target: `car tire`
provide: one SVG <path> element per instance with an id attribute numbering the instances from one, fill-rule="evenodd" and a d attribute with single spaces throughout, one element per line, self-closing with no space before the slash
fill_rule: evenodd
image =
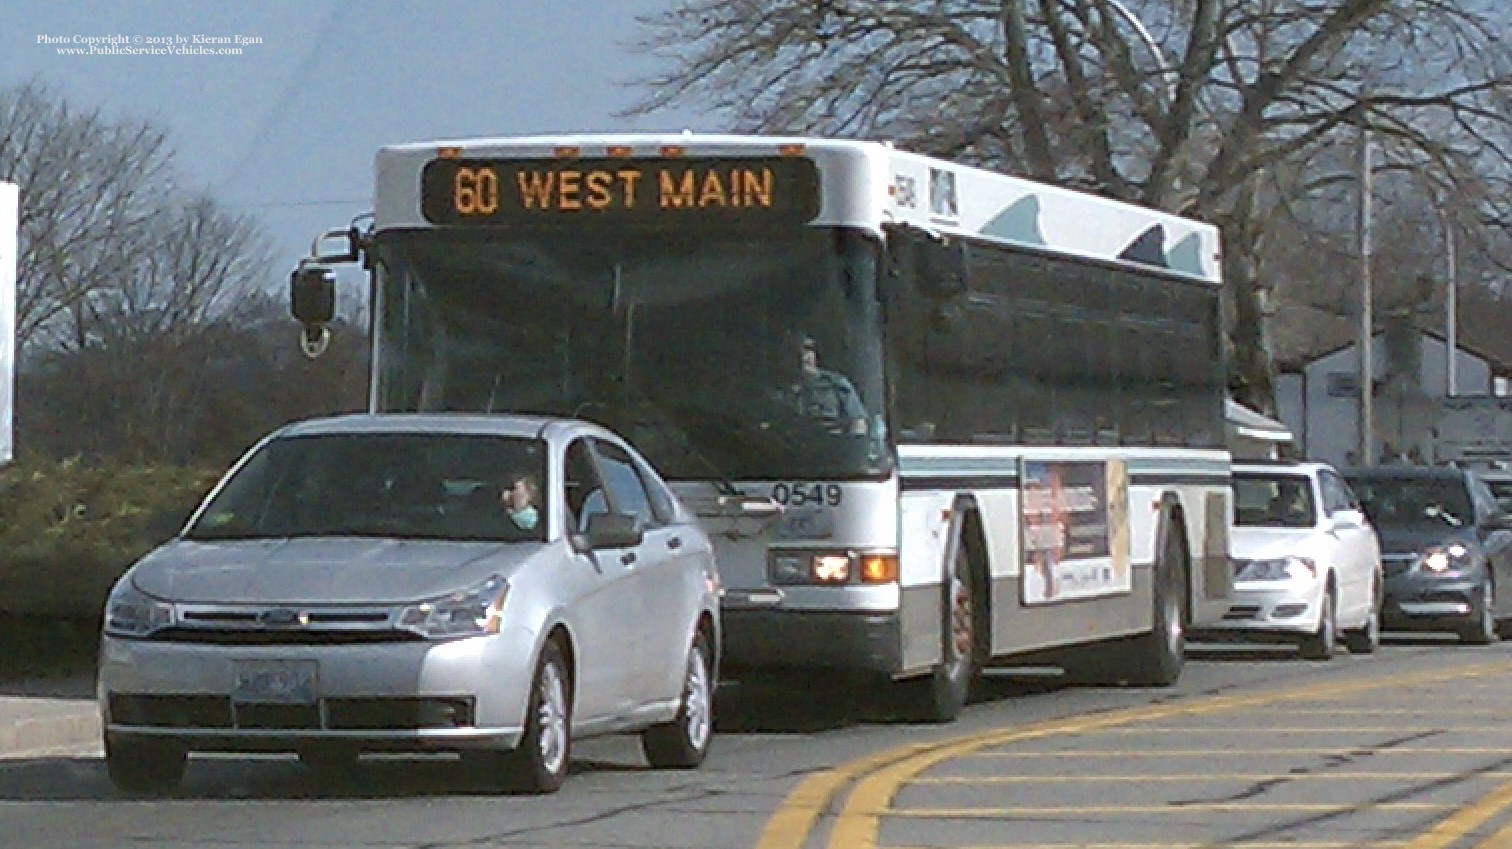
<path id="1" fill-rule="evenodd" d="M 1494 609 L 1495 599 L 1494 585 L 1489 581 L 1483 584 L 1480 600 L 1476 606 L 1476 618 L 1473 623 L 1462 627 L 1458 632 L 1461 643 L 1473 645 L 1488 645 L 1496 642 L 1498 635 L 1497 622 Z"/>
<path id="2" fill-rule="evenodd" d="M 1320 606 L 1319 623 L 1315 632 L 1303 638 L 1299 646 L 1302 657 L 1309 660 L 1324 661 L 1332 659 L 1335 653 L 1338 641 L 1336 593 L 1330 585 L 1326 590 Z"/>
<path id="3" fill-rule="evenodd" d="M 163 793 L 171 791 L 179 785 L 187 767 L 187 750 L 173 742 L 141 737 L 128 737 L 107 733 L 104 740 L 105 759 L 110 780 L 117 789 L 132 793 Z"/>
<path id="4" fill-rule="evenodd" d="M 527 793 L 544 794 L 559 791 L 569 771 L 571 748 L 571 688 L 568 668 L 562 651 L 556 640 L 548 640 L 544 645 L 533 677 L 522 736 L 516 748 L 505 752 L 477 752 L 464 755 L 465 761 L 495 774 L 501 773 L 511 789 Z"/>
<path id="5" fill-rule="evenodd" d="M 641 735 L 641 744 L 644 755 L 651 766 L 658 769 L 689 769 L 698 767 L 705 759 L 712 743 L 714 693 L 712 655 L 705 632 L 699 631 L 691 646 L 686 664 L 678 713 L 674 721 L 647 728 Z"/>
<path id="6" fill-rule="evenodd" d="M 1366 622 L 1361 628 L 1346 631 L 1344 635 L 1346 646 L 1352 654 L 1366 655 L 1375 653 L 1380 646 L 1381 632 L 1380 624 L 1381 612 L 1381 585 L 1379 580 L 1373 578 L 1371 600 Z"/>

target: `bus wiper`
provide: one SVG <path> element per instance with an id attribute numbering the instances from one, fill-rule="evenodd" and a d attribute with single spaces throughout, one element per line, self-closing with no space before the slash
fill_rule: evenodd
<path id="1" fill-rule="evenodd" d="M 765 519 L 777 517 L 783 512 L 784 506 L 769 497 L 745 493 L 736 486 L 722 467 L 697 446 L 678 416 L 653 400 L 636 386 L 626 381 L 624 385 L 635 405 L 652 413 L 658 425 L 672 431 L 685 453 L 706 469 L 709 475 L 708 481 L 717 491 L 717 511 L 710 514 L 698 513 L 706 517 L 739 517 Z"/>

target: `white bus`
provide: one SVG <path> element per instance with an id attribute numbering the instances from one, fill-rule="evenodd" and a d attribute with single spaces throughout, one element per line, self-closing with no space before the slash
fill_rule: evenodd
<path id="1" fill-rule="evenodd" d="M 504 138 L 397 145 L 378 152 L 374 216 L 341 256 L 312 256 L 293 274 L 294 311 L 316 349 L 332 310 L 330 260 L 361 258 L 372 274 L 372 408 L 377 411 L 524 411 L 595 418 L 633 441 L 704 518 L 720 543 L 727 675 L 820 669 L 892 679 L 910 715 L 941 722 L 957 715 L 972 677 L 985 666 L 1054 661 L 1079 681 L 1167 685 L 1181 674 L 1186 628 L 1220 620 L 1232 582 L 1227 557 L 1230 468 L 1223 442 L 1224 371 L 1220 331 L 1218 236 L 1213 227 L 1160 212 L 856 140 L 672 134 Z"/>

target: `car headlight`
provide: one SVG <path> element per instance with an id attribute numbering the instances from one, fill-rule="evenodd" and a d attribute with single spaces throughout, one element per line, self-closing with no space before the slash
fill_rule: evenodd
<path id="1" fill-rule="evenodd" d="M 1238 561 L 1235 578 L 1238 581 L 1277 581 L 1311 579 L 1317 577 L 1317 567 L 1313 560 L 1301 557 L 1288 556 L 1286 557 L 1258 560 Z"/>
<path id="2" fill-rule="evenodd" d="M 135 638 L 145 637 L 173 625 L 175 620 L 173 604 L 152 597 L 137 589 L 128 577 L 119 581 L 108 597 L 104 618 L 104 632 L 111 636 Z"/>
<path id="3" fill-rule="evenodd" d="M 398 612 L 397 627 L 435 639 L 499 634 L 504 603 L 509 589 L 508 581 L 498 576 L 493 576 L 477 586 L 403 608 Z"/>
<path id="4" fill-rule="evenodd" d="M 1446 545 L 1430 547 L 1421 554 L 1418 563 L 1423 570 L 1432 573 L 1441 573 L 1451 571 L 1458 571 L 1468 568 L 1473 564 L 1474 556 L 1472 551 L 1466 546 L 1460 543 L 1451 543 Z"/>

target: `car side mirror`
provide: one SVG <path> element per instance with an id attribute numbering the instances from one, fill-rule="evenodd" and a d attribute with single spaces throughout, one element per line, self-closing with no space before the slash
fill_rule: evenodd
<path id="1" fill-rule="evenodd" d="M 624 548 L 636 546 L 642 542 L 644 535 L 636 516 L 626 514 L 602 513 L 589 516 L 586 530 L 582 537 L 587 549 L 594 550 L 609 548 Z"/>

